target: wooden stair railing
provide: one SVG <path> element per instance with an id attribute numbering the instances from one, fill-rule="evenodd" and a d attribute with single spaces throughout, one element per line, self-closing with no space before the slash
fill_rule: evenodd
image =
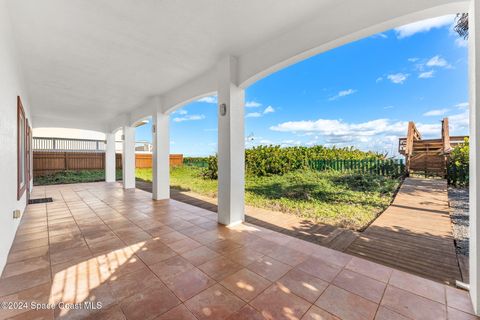
<path id="1" fill-rule="evenodd" d="M 432 174 L 442 176 L 446 176 L 449 156 L 454 147 L 462 143 L 467 136 L 450 136 L 449 131 L 449 123 L 448 118 L 444 118 L 442 122 L 440 139 L 423 139 L 413 121 L 408 122 L 407 138 L 399 138 L 399 153 L 405 156 L 406 164 L 406 171 L 407 175 L 413 172 L 425 172 L 425 175 Z"/>
<path id="2" fill-rule="evenodd" d="M 406 163 L 406 168 L 407 176 L 409 173 L 410 163 L 414 148 L 414 141 L 420 141 L 421 139 L 421 135 L 417 128 L 416 127 L 414 122 L 413 121 L 409 121 L 408 126 L 407 137 L 405 149 Z"/>

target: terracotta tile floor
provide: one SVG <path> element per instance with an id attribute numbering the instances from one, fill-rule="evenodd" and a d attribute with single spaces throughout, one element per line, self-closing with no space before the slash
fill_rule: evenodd
<path id="1" fill-rule="evenodd" d="M 48 196 L 54 199 L 53 203 L 30 205 L 23 217 L 0 281 L 0 302 L 27 302 L 19 308 L 0 308 L 1 319 L 189 319 L 448 319 L 475 319 L 467 292 L 459 290 L 259 227 L 247 224 L 229 228 L 216 224 L 216 213 L 175 201 L 152 201 L 149 193 L 139 190 L 124 191 L 119 184 L 93 183 L 34 188 L 33 198 Z M 40 310 L 33 310 L 31 302 L 44 305 Z"/>

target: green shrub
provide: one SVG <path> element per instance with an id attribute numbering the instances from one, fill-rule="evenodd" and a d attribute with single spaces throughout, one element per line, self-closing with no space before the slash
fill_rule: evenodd
<path id="1" fill-rule="evenodd" d="M 467 186 L 469 181 L 469 142 L 468 138 L 465 138 L 464 142 L 458 145 L 451 151 L 447 171 L 447 179 L 449 184 L 457 186 Z"/>
<path id="2" fill-rule="evenodd" d="M 469 161 L 469 139 L 465 138 L 463 143 L 456 146 L 451 152 L 450 156 L 450 160 L 456 164 L 457 165 L 467 165 L 468 167 Z"/>
<path id="3" fill-rule="evenodd" d="M 259 176 L 278 175 L 282 175 L 295 170 L 304 169 L 309 166 L 309 161 L 318 160 L 332 160 L 336 159 L 349 160 L 361 160 L 372 159 L 381 160 L 385 159 L 385 155 L 372 152 L 367 152 L 361 151 L 352 147 L 339 148 L 335 147 L 328 148 L 323 146 L 303 147 L 283 147 L 271 145 L 269 146 L 258 146 L 245 150 L 245 166 L 247 175 Z M 218 168 L 216 156 L 210 156 L 207 161 L 208 165 L 204 172 L 204 177 L 214 179 L 218 176 L 217 172 Z"/>
<path id="4" fill-rule="evenodd" d="M 213 156 L 209 156 L 207 159 L 207 167 L 203 169 L 202 174 L 204 178 L 209 179 L 217 179 L 218 177 L 218 166 L 217 155 Z"/>

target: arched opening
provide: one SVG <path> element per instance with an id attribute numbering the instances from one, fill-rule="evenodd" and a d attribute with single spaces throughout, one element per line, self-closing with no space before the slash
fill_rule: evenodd
<path id="1" fill-rule="evenodd" d="M 325 52 L 293 65 L 254 83 L 246 89 L 245 136 L 247 149 L 271 144 L 283 147 L 296 147 L 323 146 L 327 152 L 332 152 L 330 148 L 346 148 L 353 146 L 356 150 L 344 150 L 348 158 L 317 160 L 338 160 L 334 171 L 364 170 L 356 173 L 329 177 L 330 181 L 321 180 L 316 172 L 309 179 L 282 171 L 281 178 L 273 177 L 278 174 L 266 171 L 266 177 L 252 178 L 247 175 L 246 188 L 247 205 L 258 206 L 262 209 L 292 214 L 304 211 L 312 215 L 299 215 L 307 223 L 287 226 L 280 226 L 285 219 L 278 218 L 274 221 L 263 220 L 264 227 L 270 225 L 289 234 L 306 234 L 314 238 L 316 233 L 320 244 L 365 257 L 369 253 L 358 248 L 366 246 L 361 243 L 351 247 L 368 229 L 384 233 L 385 227 L 372 226 L 378 215 L 388 208 L 395 195 L 398 182 L 386 177 L 378 162 L 404 159 L 398 152 L 399 138 L 406 136 L 408 121 L 415 119 L 427 138 L 441 137 L 442 128 L 440 121 L 444 116 L 450 116 L 451 135 L 468 135 L 467 90 L 467 67 L 465 42 L 450 33 L 453 16 L 441 16 L 428 21 L 422 21 L 374 35 Z M 432 237 L 446 245 L 453 264 L 443 267 L 452 268 L 442 274 L 433 272 L 434 260 L 418 274 L 454 285 L 456 280 L 464 280 L 459 269 L 451 234 L 412 228 L 402 233 L 414 244 L 419 238 Z M 392 259 L 382 262 L 411 272 L 418 269 L 414 257 L 419 252 L 412 252 L 396 265 Z M 372 169 L 379 189 L 366 187 L 366 180 L 357 185 L 358 179 L 370 179 Z M 425 251 L 439 252 L 435 242 L 423 244 Z M 403 240 L 395 239 L 388 244 L 396 251 Z M 269 155 L 255 160 L 271 164 Z M 374 261 L 381 262 L 376 251 L 369 256 Z M 395 257 L 393 252 L 385 250 L 385 256 Z M 315 201 L 324 202 L 322 206 L 312 205 Z M 325 217 L 314 216 L 324 210 Z M 448 217 L 442 223 L 451 224 Z M 351 199 L 339 197 L 350 194 Z M 273 152 L 266 147 L 262 152 Z M 257 217 L 255 222 L 263 221 Z M 197 183 L 189 180 L 190 185 Z"/>
<path id="2" fill-rule="evenodd" d="M 340 148 L 352 146 L 360 151 L 377 153 L 379 157 L 374 161 L 405 158 L 398 151 L 399 138 L 406 137 L 409 120 L 417 122 L 430 149 L 421 155 L 423 160 L 434 169 L 436 160 L 426 159 L 425 153 L 433 154 L 443 162 L 441 177 L 445 178 L 447 166 L 443 150 L 437 149 L 429 143 L 442 137 L 442 118 L 450 118 L 450 136 L 468 136 L 468 68 L 466 42 L 451 30 L 454 14 L 402 26 L 329 50 L 272 74 L 247 88 L 247 100 L 254 100 L 264 105 L 255 110 L 247 108 L 246 133 L 257 145 L 274 144 L 283 147 L 295 147 L 322 146 Z M 355 186 L 342 183 L 343 178 L 333 177 L 337 185 L 304 178 L 304 173 L 295 176 L 288 171 L 283 178 L 251 187 L 247 178 L 246 200 L 252 190 L 260 190 L 270 198 L 262 203 L 270 203 L 269 207 L 300 214 L 304 221 L 281 227 L 289 233 L 308 234 L 313 237 L 323 226 L 325 231 L 319 243 L 326 246 L 455 286 L 457 281 L 468 282 L 468 267 L 461 270 L 458 265 L 466 266 L 459 253 L 466 248 L 457 245 L 463 241 L 452 241 L 451 225 L 456 237 L 463 224 L 449 218 L 447 210 L 442 225 L 447 227 L 447 233 L 440 232 L 441 226 L 428 230 L 435 220 L 428 218 L 421 223 L 421 210 L 435 212 L 435 206 L 425 207 L 411 199 L 412 203 L 401 210 L 389 203 L 392 199 L 401 199 L 409 190 L 426 203 L 432 198 L 444 197 L 444 209 L 448 206 L 447 180 L 442 181 L 442 192 L 426 194 L 417 191 L 422 188 L 440 188 L 435 181 L 406 179 L 395 198 L 395 188 L 382 190 L 385 204 L 371 211 L 376 191 L 366 188 L 355 196 Z M 321 170 L 326 166 L 335 171 L 350 170 L 360 172 L 358 179 L 370 179 L 372 172 L 351 160 L 347 154 L 335 164 L 319 156 Z M 442 256 L 435 241 L 446 245 L 450 262 L 434 261 L 420 255 L 426 252 Z M 275 122 L 266 121 L 265 106 L 272 106 L 276 114 L 283 113 Z M 417 225 L 408 221 L 399 221 L 398 211 L 414 215 Z M 315 209 L 302 199 L 310 199 L 325 204 Z M 348 204 L 344 209 L 339 207 L 329 214 L 327 207 L 343 204 Z M 357 224 L 361 215 L 365 225 L 349 226 L 347 221 Z M 303 205 L 288 209 L 292 202 L 299 202 Z M 271 226 L 282 224 L 265 218 Z M 275 149 L 259 148 L 263 152 L 274 152 Z M 365 199 L 370 209 L 362 211 Z M 435 237 L 433 242 L 424 241 L 425 237 Z M 339 174 L 350 179 L 356 175 Z M 333 230 L 323 224 L 337 226 Z M 346 194 L 351 194 L 353 199 L 347 200 Z M 321 224 L 314 223 L 316 215 Z M 261 96 L 266 91 L 274 94 Z M 405 251 L 397 254 L 401 246 Z M 280 159 L 289 159 L 287 154 Z M 354 232 L 341 231 L 346 228 Z M 468 199 L 462 202 L 468 206 Z"/>
<path id="3" fill-rule="evenodd" d="M 207 157 L 217 154 L 217 100 L 215 95 L 208 95 L 191 102 L 180 105 L 170 111 L 169 115 L 170 145 L 170 153 L 169 157 L 170 169 L 169 175 L 170 183 L 170 196 L 174 199 L 178 200 L 188 196 L 188 191 L 198 191 L 195 184 L 186 187 L 191 179 L 195 179 L 201 176 Z M 153 157 L 152 146 L 153 139 L 152 134 L 153 118 L 149 117 L 146 124 L 136 128 L 137 156 L 136 176 L 137 180 L 136 184 L 138 188 L 151 192 L 153 179 L 152 172 Z M 210 190 L 212 194 L 216 192 L 216 185 L 210 184 L 215 190 Z M 138 158 L 145 157 L 143 161 Z"/>
<path id="4" fill-rule="evenodd" d="M 41 185 L 71 183 L 78 180 L 84 182 L 105 181 L 105 152 L 106 150 L 105 133 L 97 131 L 71 128 L 55 127 L 34 127 L 32 131 L 32 163 L 33 185 Z M 122 151 L 118 148 L 121 144 L 117 143 L 117 148 L 120 153 Z M 121 175 L 117 172 L 117 178 L 121 179 Z M 116 137 L 119 141 L 121 133 Z"/>

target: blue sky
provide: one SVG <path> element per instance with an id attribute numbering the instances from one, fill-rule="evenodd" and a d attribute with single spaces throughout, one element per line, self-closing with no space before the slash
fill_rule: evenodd
<path id="1" fill-rule="evenodd" d="M 354 146 L 363 150 L 372 150 L 395 155 L 398 144 L 398 137 L 406 135 L 407 121 L 413 120 L 424 137 L 441 137 L 440 120 L 447 115 L 450 119 L 451 135 L 468 134 L 468 84 L 466 43 L 452 31 L 453 16 L 444 16 L 401 27 L 354 42 L 318 55 L 277 72 L 255 83 L 246 89 L 245 131 L 248 147 L 261 144 L 298 145 L 320 145 Z M 171 152 L 192 156 L 202 156 L 215 153 L 217 148 L 217 110 L 215 97 L 208 97 L 184 107 L 171 115 Z M 151 128 L 149 124 L 137 129 L 137 140 L 151 141 Z"/>

